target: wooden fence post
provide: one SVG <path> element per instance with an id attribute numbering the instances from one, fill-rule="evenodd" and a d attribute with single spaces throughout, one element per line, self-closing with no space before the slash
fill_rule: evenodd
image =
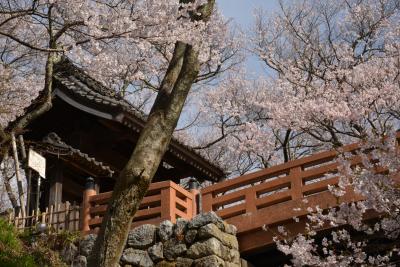
<path id="1" fill-rule="evenodd" d="M 90 230 L 89 222 L 91 218 L 90 213 L 91 204 L 90 201 L 90 197 L 96 195 L 95 185 L 94 180 L 91 176 L 86 180 L 85 189 L 83 193 L 83 199 L 81 213 L 81 231 L 84 235 L 87 231 L 91 231 Z"/>
<path id="2" fill-rule="evenodd" d="M 41 223 L 44 224 L 46 223 L 47 209 L 46 207 L 46 210 L 42 213 L 41 214 Z"/>
<path id="3" fill-rule="evenodd" d="M 14 212 L 10 212 L 12 213 L 9 213 L 8 223 L 11 224 L 13 220 L 13 216 Z"/>

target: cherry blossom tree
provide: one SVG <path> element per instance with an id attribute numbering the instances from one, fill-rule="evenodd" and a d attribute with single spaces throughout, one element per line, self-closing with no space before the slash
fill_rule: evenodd
<path id="1" fill-rule="evenodd" d="M 333 1 L 311 0 L 281 2 L 281 12 L 271 18 L 263 11 L 256 12 L 255 30 L 246 37 L 250 42 L 248 49 L 266 63 L 270 77 L 253 79 L 243 70 L 232 68 L 238 61 L 234 59 L 241 46 L 236 39 L 230 39 L 226 24 L 215 9 L 213 0 L 121 1 L 62 0 L 42 1 L 1 1 L 0 8 L 1 75 L 0 162 L 8 152 L 12 134 L 21 132 L 33 120 L 51 108 L 53 66 L 64 56 L 140 107 L 149 111 L 149 118 L 135 149 L 117 184 L 90 263 L 94 266 L 114 266 L 118 261 L 132 217 L 145 193 L 172 135 L 191 87 L 197 83 L 195 94 L 197 105 L 193 123 L 176 133 L 234 173 L 243 173 L 300 157 L 324 149 L 339 149 L 345 143 L 362 142 L 361 151 L 369 151 L 369 155 L 361 153 L 363 167 L 349 166 L 347 155 L 343 152 L 340 183 L 330 188 L 333 194 L 341 195 L 349 186 L 364 197 L 363 201 L 327 211 L 313 206 L 307 233 L 294 239 L 276 240 L 280 250 L 293 256 L 293 265 L 356 265 L 365 262 L 378 265 L 388 261 L 389 255 L 368 255 L 366 243 L 354 239 L 346 228 L 339 228 L 320 242 L 314 236 L 319 227 L 327 223 L 338 227 L 346 225 L 363 234 L 382 233 L 388 239 L 398 239 L 399 212 L 398 191 L 392 174 L 399 171 L 395 132 L 400 120 L 399 63 L 399 0 L 345 0 Z M 370 209 L 385 215 L 374 226 L 361 219 Z M 231 70 L 216 84 L 206 83 L 227 70 Z M 32 99 L 36 99 L 30 109 L 23 111 Z M 383 253 L 397 249 L 394 244 Z"/>
<path id="2" fill-rule="evenodd" d="M 343 204 L 338 208 L 326 210 L 311 206 L 307 234 L 289 239 L 282 227 L 281 239 L 277 239 L 278 248 L 285 253 L 292 255 L 294 266 L 360 266 L 364 264 L 376 266 L 387 263 L 398 248 L 399 226 L 399 191 L 394 174 L 398 173 L 400 169 L 396 137 L 399 121 L 400 95 L 400 40 L 400 2 L 395 0 L 357 0 L 329 1 L 306 0 L 302 1 L 281 1 L 281 12 L 271 17 L 265 11 L 256 11 L 256 19 L 253 32 L 249 36 L 252 42 L 250 50 L 264 62 L 270 76 L 252 79 L 247 72 L 233 74 L 206 94 L 200 110 L 213 114 L 213 121 L 204 124 L 211 128 L 212 134 L 204 134 L 197 147 L 209 149 L 207 155 L 235 164 L 229 168 L 240 173 L 303 156 L 320 150 L 337 149 L 341 155 L 340 181 L 338 185 L 329 187 L 332 193 L 340 197 L 349 187 L 365 198 L 362 202 Z M 340 146 L 354 142 L 361 142 L 359 156 L 363 158 L 362 166 L 350 166 L 349 155 L 341 152 Z M 367 238 L 373 239 L 374 235 L 383 235 L 389 244 L 385 249 L 372 251 Z M 329 237 L 319 240 L 316 232 L 328 224 L 338 228 Z M 374 225 L 362 219 L 371 211 L 379 213 L 381 217 Z M 354 237 L 360 234 L 364 239 Z M 242 166 L 237 162 L 245 162 Z"/>
<path id="3" fill-rule="evenodd" d="M 212 22 L 205 26 L 198 22 L 192 22 L 185 14 L 192 4 L 185 4 L 185 8 L 176 1 L 171 0 L 160 3 L 145 1 L 60 1 L 5 1 L 0 5 L 2 18 L 1 28 L 2 54 L 2 94 L 24 94 L 20 97 L 29 103 L 44 86 L 43 77 L 48 53 L 56 55 L 56 62 L 61 55 L 66 56 L 75 63 L 87 70 L 92 76 L 123 94 L 127 91 L 146 86 L 156 92 L 172 57 L 175 41 L 179 39 L 198 44 L 201 52 L 202 68 L 198 80 L 203 80 L 224 70 L 223 63 L 230 59 L 234 53 L 222 40 L 229 42 L 226 22 L 217 14 L 211 18 Z M 2 98 L 6 106 L 20 111 L 27 103 L 16 103 L 16 97 Z M 1 116 L 2 126 L 16 116 L 16 112 L 4 111 Z M 49 48 L 51 40 L 56 48 Z M 31 90 L 19 90 L 27 87 Z"/>
<path id="4" fill-rule="evenodd" d="M 232 176 L 244 174 L 255 169 L 265 168 L 281 162 L 286 162 L 311 153 L 319 148 L 322 144 L 314 143 L 301 131 L 295 131 L 289 127 L 271 127 L 274 120 L 270 109 L 265 107 L 271 100 L 271 94 L 265 88 L 273 88 L 273 83 L 262 79 L 249 80 L 247 74 L 239 72 L 239 74 L 232 74 L 218 84 L 217 89 L 211 89 L 201 96 L 204 100 L 199 103 L 200 117 L 198 127 L 207 129 L 198 139 L 192 138 L 191 144 L 197 143 L 197 149 L 232 172 Z M 258 105 L 262 102 L 264 106 Z"/>
<path id="5" fill-rule="evenodd" d="M 398 30 L 395 23 L 398 16 L 398 1 L 379 1 L 373 5 L 377 10 L 365 9 L 368 3 L 358 4 L 352 1 L 333 3 L 321 3 L 317 1 L 294 1 L 289 8 L 282 2 L 282 11 L 277 17 L 269 19 L 268 13 L 257 11 L 253 34 L 248 37 L 252 40 L 251 50 L 265 63 L 270 74 L 268 78 L 248 78 L 250 73 L 234 74 L 208 93 L 200 109 L 215 116 L 212 125 L 217 133 L 203 142 L 199 147 L 208 147 L 218 143 L 214 141 L 234 137 L 228 141 L 238 150 L 252 154 L 251 165 L 268 166 L 268 162 L 285 161 L 323 149 L 336 147 L 363 139 L 372 128 L 378 135 L 385 135 L 392 130 L 398 119 L 398 101 L 393 93 L 397 86 L 396 81 L 398 65 L 396 56 L 398 52 L 397 41 Z M 395 87 L 373 88 L 382 83 L 392 83 Z M 386 101 L 388 109 L 383 109 L 378 101 Z M 364 75 L 376 71 L 375 75 Z"/>
<path id="6" fill-rule="evenodd" d="M 64 57 L 86 70 L 91 75 L 127 98 L 133 91 L 142 95 L 144 100 L 137 104 L 145 108 L 151 107 L 147 122 L 141 134 L 131 157 L 117 181 L 108 211 L 96 242 L 95 255 L 90 259 L 89 266 L 116 266 L 125 243 L 132 219 L 146 191 L 168 145 L 191 87 L 196 83 L 203 83 L 212 79 L 235 63 L 233 59 L 238 48 L 229 37 L 226 24 L 214 6 L 214 0 L 180 0 L 154 1 L 132 0 L 121 1 L 107 0 L 102 1 L 82 0 L 75 1 L 59 0 L 35 1 L 22 0 L 18 1 L 10 0 L 0 2 L 0 45 L 2 49 L 0 66 L 2 105 L 0 124 L 0 162 L 4 160 L 9 150 L 13 134 L 20 134 L 27 125 L 52 107 L 52 98 L 54 66 Z M 32 102 L 28 109 L 22 109 Z"/>

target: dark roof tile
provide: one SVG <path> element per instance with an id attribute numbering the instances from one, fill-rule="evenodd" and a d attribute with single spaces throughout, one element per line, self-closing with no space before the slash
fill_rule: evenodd
<path id="1" fill-rule="evenodd" d="M 55 71 L 54 78 L 75 94 L 77 94 L 87 99 L 87 100 L 96 102 L 96 103 L 116 108 L 120 108 L 125 112 L 139 120 L 143 125 L 147 119 L 147 115 L 138 109 L 115 92 L 98 81 L 94 79 L 84 71 L 76 66 L 67 59 L 64 59 L 55 66 Z M 186 145 L 174 137 L 173 136 L 172 143 L 191 154 L 195 156 L 210 166 L 218 176 L 223 176 L 224 174 L 223 170 L 212 162 L 205 158 L 192 148 Z M 217 177 L 211 174 L 210 170 L 202 170 L 215 179 L 220 179 L 224 177 Z M 190 164 L 198 169 L 202 169 L 197 163 L 191 162 Z M 173 154 L 182 157 L 177 151 L 173 151 Z M 168 150 L 172 151 L 171 146 Z"/>

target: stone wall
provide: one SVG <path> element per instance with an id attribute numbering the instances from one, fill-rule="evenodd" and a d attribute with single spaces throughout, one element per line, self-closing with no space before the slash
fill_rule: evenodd
<path id="1" fill-rule="evenodd" d="M 144 267 L 149 267 L 153 266 L 162 267 L 241 267 L 240 255 L 238 249 L 238 242 L 236 238 L 236 227 L 226 223 L 214 213 L 211 212 L 198 215 L 190 221 L 178 219 L 175 225 L 169 221 L 162 222 L 159 226 L 149 225 L 150 224 L 140 226 L 130 231 L 125 249 L 120 260 L 120 266 L 125 267 L 131 266 Z M 86 266 L 86 258 L 90 253 L 96 237 L 95 235 L 88 235 L 80 242 L 78 252 L 79 256 L 74 256 L 72 262 L 71 266 L 78 267 Z"/>

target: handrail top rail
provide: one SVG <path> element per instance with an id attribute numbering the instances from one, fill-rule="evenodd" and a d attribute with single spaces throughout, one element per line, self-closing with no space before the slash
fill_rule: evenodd
<path id="1" fill-rule="evenodd" d="M 159 182 L 151 183 L 148 190 L 146 191 L 148 192 L 156 190 L 160 190 L 164 188 L 173 187 L 174 187 L 175 183 L 169 180 L 167 181 L 163 181 Z M 95 202 L 99 200 L 102 200 L 106 198 L 111 198 L 113 191 L 109 191 L 101 193 L 89 197 L 89 202 Z"/>
<path id="2" fill-rule="evenodd" d="M 260 181 L 263 177 L 268 178 L 268 176 L 272 176 L 287 173 L 292 169 L 298 167 L 309 167 L 316 166 L 328 162 L 332 160 L 340 154 L 338 153 L 347 152 L 353 152 L 359 149 L 362 142 L 358 142 L 327 151 L 320 152 L 312 155 L 301 158 L 260 170 L 247 174 L 217 183 L 206 187 L 201 190 L 202 194 L 216 193 L 220 193 L 228 191 L 234 189 L 238 187 L 247 185 L 251 183 Z M 400 131 L 397 131 L 396 135 L 396 139 L 400 141 Z"/>
<path id="3" fill-rule="evenodd" d="M 250 183 L 260 181 L 260 178 L 266 176 L 271 176 L 275 174 L 283 174 L 291 169 L 298 167 L 308 167 L 315 166 L 328 161 L 332 160 L 339 154 L 339 150 L 328 150 L 330 151 L 325 151 L 302 158 L 291 161 L 260 170 L 231 179 L 208 186 L 201 190 L 202 194 L 215 193 L 219 193 L 227 191 L 235 188 L 239 186 L 249 185 Z M 344 152 L 351 152 L 356 150 L 360 147 L 359 143 L 356 143 L 340 147 L 340 150 Z"/>
<path id="4" fill-rule="evenodd" d="M 264 183 L 255 185 L 255 186 L 248 187 L 226 194 L 212 198 L 211 201 L 212 204 L 219 204 L 220 202 L 224 202 L 228 201 L 242 197 L 245 197 L 248 193 L 258 193 L 261 191 L 271 191 L 284 188 L 286 185 L 290 184 L 290 177 L 283 177 L 283 179 L 280 179 L 268 181 Z M 287 190 L 290 191 L 290 188 Z M 256 196 L 255 194 L 253 195 Z"/>
<path id="5" fill-rule="evenodd" d="M 168 181 L 163 181 L 159 182 L 151 183 L 149 187 L 147 192 L 155 191 L 157 190 L 161 190 L 165 188 L 170 188 L 170 187 L 183 194 L 187 197 L 192 198 L 191 194 L 187 194 L 186 190 L 177 184 L 170 180 L 166 180 Z M 109 192 L 105 192 L 94 195 L 89 197 L 89 202 L 96 202 L 100 200 L 102 200 L 106 198 L 111 198 L 112 194 L 113 191 L 107 191 Z"/>

